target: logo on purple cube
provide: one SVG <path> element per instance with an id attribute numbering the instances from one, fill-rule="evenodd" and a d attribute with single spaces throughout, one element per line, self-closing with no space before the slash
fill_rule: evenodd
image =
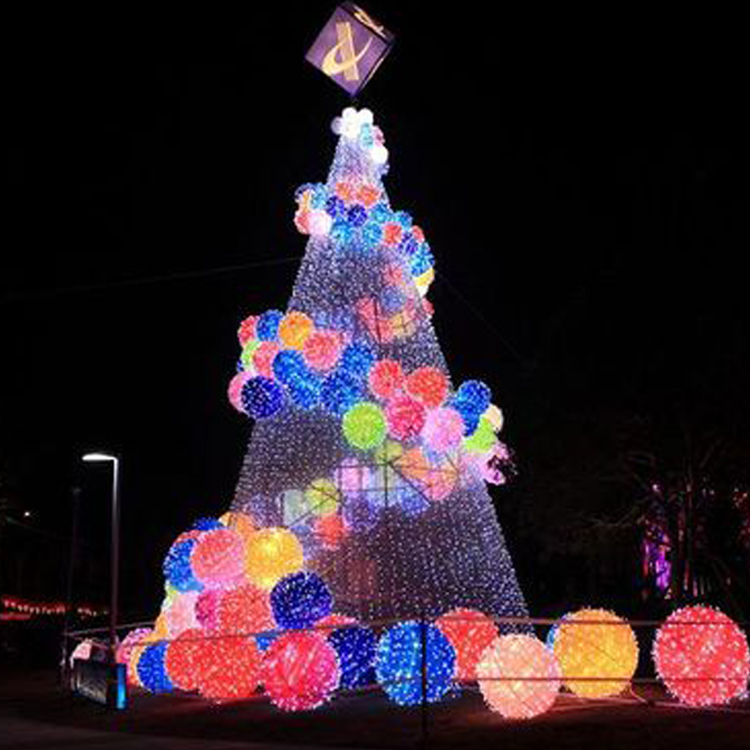
<path id="1" fill-rule="evenodd" d="M 306 55 L 307 60 L 332 79 L 352 96 L 356 95 L 370 79 L 393 45 L 394 36 L 364 11 L 353 3 L 347 2 L 338 6 Z"/>

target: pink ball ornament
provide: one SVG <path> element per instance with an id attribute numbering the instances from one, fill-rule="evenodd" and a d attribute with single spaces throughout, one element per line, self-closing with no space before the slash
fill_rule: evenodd
<path id="1" fill-rule="evenodd" d="M 243 571 L 244 546 L 242 538 L 235 530 L 227 528 L 218 528 L 206 532 L 197 540 L 190 557 L 191 568 L 197 580 L 207 587 L 220 587 L 240 577 Z"/>
<path id="2" fill-rule="evenodd" d="M 273 379 L 274 375 L 272 369 L 272 363 L 275 356 L 280 351 L 280 347 L 278 343 L 270 341 L 262 341 L 253 356 L 253 364 L 258 375 L 266 378 Z"/>
<path id="3" fill-rule="evenodd" d="M 243 371 L 237 373 L 231 380 L 229 384 L 227 393 L 229 401 L 231 404 L 237 411 L 244 412 L 241 396 L 243 387 L 249 378 L 253 376 L 253 373 L 249 371 Z"/>
<path id="4" fill-rule="evenodd" d="M 303 356 L 307 365 L 318 371 L 327 371 L 335 367 L 338 362 L 342 348 L 341 335 L 333 331 L 319 330 L 312 333 L 305 341 L 303 347 Z"/>
<path id="5" fill-rule="evenodd" d="M 724 704 L 744 694 L 750 674 L 750 656 L 745 634 L 731 619 L 721 612 L 706 606 L 687 606 L 672 613 L 658 630 L 654 644 L 653 654 L 657 672 L 671 694 L 684 704 L 692 706 L 702 706 Z"/>
<path id="6" fill-rule="evenodd" d="M 421 403 L 407 395 L 400 394 L 393 397 L 386 405 L 385 412 L 389 435 L 398 440 L 409 440 L 420 434 L 425 422 L 425 409 Z"/>
<path id="7" fill-rule="evenodd" d="M 513 634 L 498 637 L 487 647 L 476 668 L 480 690 L 489 707 L 509 719 L 528 719 L 546 712 L 554 703 L 560 688 L 560 670 L 555 657 L 541 641 L 530 635 Z"/>
<path id="8" fill-rule="evenodd" d="M 323 633 L 299 631 L 286 633 L 274 640 L 265 653 L 262 674 L 262 681 L 266 691 L 274 705 L 286 711 L 310 710 L 319 706 L 328 700 L 339 683 L 340 673 L 336 651 L 328 642 Z"/>
<path id="9" fill-rule="evenodd" d="M 324 210 L 312 210 L 309 214 L 307 221 L 307 224 L 309 232 L 312 236 L 326 236 L 329 234 L 332 224 L 332 217 Z"/>
<path id="10" fill-rule="evenodd" d="M 208 632 L 212 632 L 218 629 L 218 611 L 220 600 L 224 593 L 221 589 L 206 589 L 200 593 L 196 601 L 195 610 L 197 622 L 201 628 Z"/>
<path id="11" fill-rule="evenodd" d="M 190 591 L 183 593 L 177 593 L 169 606 L 165 612 L 166 623 L 170 638 L 176 637 L 186 630 L 198 627 L 198 622 L 195 610 L 196 603 L 199 595 L 198 591 Z"/>
<path id="12" fill-rule="evenodd" d="M 371 391 L 377 398 L 384 401 L 390 399 L 402 386 L 404 382 L 404 373 L 401 365 L 397 360 L 383 359 L 374 363 L 368 374 L 368 384 Z"/>
<path id="13" fill-rule="evenodd" d="M 445 453 L 456 449 L 460 444 L 463 437 L 464 425 L 462 417 L 455 409 L 448 407 L 438 407 L 427 412 L 422 432 L 422 436 L 428 448 L 436 453 Z"/>

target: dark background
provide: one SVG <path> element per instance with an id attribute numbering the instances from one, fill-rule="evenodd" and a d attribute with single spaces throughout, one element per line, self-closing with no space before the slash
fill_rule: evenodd
<path id="1" fill-rule="evenodd" d="M 488 381 L 507 417 L 506 438 L 518 454 L 519 479 L 493 496 L 532 611 L 557 613 L 577 601 L 636 610 L 641 606 L 636 525 L 615 526 L 615 536 L 589 533 L 623 514 L 636 492 L 610 473 L 626 437 L 652 450 L 690 435 L 699 443 L 717 435 L 738 455 L 747 447 L 748 371 L 745 252 L 748 245 L 747 122 L 741 115 L 743 59 L 732 60 L 731 18 L 715 33 L 702 20 L 688 33 L 673 18 L 660 28 L 632 8 L 629 15 L 548 15 L 540 9 L 523 19 L 494 4 L 460 6 L 370 2 L 365 7 L 398 36 L 395 48 L 361 98 L 385 132 L 392 167 L 386 183 L 393 206 L 408 210 L 425 230 L 437 258 L 434 324 L 456 383 L 474 376 Z M 160 17 L 134 10 L 19 18 L 8 25 L 9 53 L 3 92 L 6 185 L 0 277 L 0 477 L 13 509 L 4 532 L 0 591 L 41 598 L 64 597 L 73 487 L 81 487 L 82 518 L 76 596 L 101 603 L 108 597 L 108 469 L 79 462 L 86 449 L 117 451 L 122 455 L 122 571 L 124 617 L 153 616 L 162 588 L 160 562 L 171 540 L 197 516 L 221 513 L 230 503 L 251 428 L 228 404 L 225 393 L 237 356 L 236 328 L 245 315 L 286 305 L 305 242 L 292 225 L 295 186 L 324 179 L 336 144 L 328 123 L 347 103 L 347 95 L 302 60 L 334 3 L 259 4 L 242 17 Z"/>

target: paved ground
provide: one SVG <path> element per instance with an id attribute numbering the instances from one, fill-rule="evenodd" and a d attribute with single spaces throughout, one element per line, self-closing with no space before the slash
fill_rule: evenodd
<path id="1" fill-rule="evenodd" d="M 300 714 L 284 714 L 261 700 L 223 706 L 211 706 L 198 699 L 182 696 L 151 696 L 138 691 L 133 695 L 129 712 L 110 713 L 59 688 L 52 672 L 0 672 L 0 747 L 18 750 L 83 748 L 90 750 L 105 748 L 152 750 L 188 750 L 248 748 L 280 748 L 284 750 L 317 747 L 356 748 L 414 748 L 420 746 L 421 710 L 394 707 L 378 693 L 341 697 L 322 710 Z M 634 701 L 584 702 L 562 695 L 551 712 L 530 722 L 506 722 L 485 708 L 478 694 L 467 694 L 429 709 L 427 746 L 438 748 L 514 748 L 637 750 L 750 749 L 750 703 L 738 704 L 730 710 L 695 711 L 667 705 L 648 706 Z M 649 697 L 661 701 L 662 694 L 651 691 Z"/>

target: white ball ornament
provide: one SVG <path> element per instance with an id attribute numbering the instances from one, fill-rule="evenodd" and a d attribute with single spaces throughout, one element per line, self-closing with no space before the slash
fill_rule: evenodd
<path id="1" fill-rule="evenodd" d="M 308 220 L 308 225 L 311 236 L 326 236 L 329 234 L 332 224 L 332 218 L 325 210 L 314 210 L 310 212 Z"/>
<path id="2" fill-rule="evenodd" d="M 366 108 L 359 111 L 358 115 L 360 124 L 363 125 L 367 124 L 372 126 L 374 119 L 372 111 Z"/>
<path id="3" fill-rule="evenodd" d="M 375 144 L 370 150 L 370 156 L 372 161 L 377 165 L 382 165 L 388 162 L 388 151 L 385 146 L 379 144 Z"/>
<path id="4" fill-rule="evenodd" d="M 342 118 L 337 116 L 332 120 L 331 124 L 331 128 L 332 132 L 336 135 L 341 135 L 342 129 Z"/>

